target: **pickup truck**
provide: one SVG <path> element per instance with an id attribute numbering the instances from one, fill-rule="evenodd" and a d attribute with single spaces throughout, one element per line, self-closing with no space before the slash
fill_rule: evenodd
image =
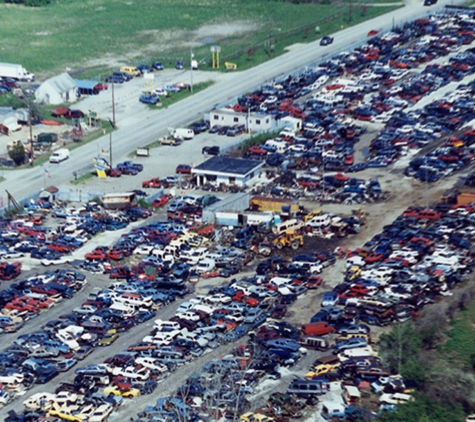
<path id="1" fill-rule="evenodd" d="M 122 174 L 126 174 L 135 175 L 139 172 L 143 171 L 143 165 L 141 164 L 133 163 L 130 161 L 124 161 L 124 162 L 117 164 L 117 169 L 120 170 Z"/>
<path id="2" fill-rule="evenodd" d="M 163 145 L 178 146 L 182 143 L 180 140 L 166 137 L 163 137 L 159 139 L 160 144 Z"/>

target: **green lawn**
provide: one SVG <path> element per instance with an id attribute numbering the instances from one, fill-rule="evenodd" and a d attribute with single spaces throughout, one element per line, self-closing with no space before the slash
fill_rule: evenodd
<path id="1" fill-rule="evenodd" d="M 261 0 L 142 0 L 138 2 L 126 0 L 62 0 L 41 8 L 30 8 L 9 4 L 0 4 L 2 50 L 0 61 L 20 63 L 29 70 L 43 77 L 66 70 L 81 71 L 81 77 L 104 78 L 111 68 L 116 68 L 122 63 L 138 64 L 161 60 L 166 67 L 173 66 L 177 58 L 182 58 L 189 63 L 190 47 L 194 49 L 195 58 L 200 62 L 200 68 L 210 67 L 211 57 L 209 46 L 215 44 L 221 46 L 222 69 L 226 58 L 237 62 L 243 67 L 252 66 L 282 51 L 284 46 L 297 42 L 305 42 L 349 23 L 348 2 L 341 5 L 293 4 L 289 2 Z M 363 7 L 353 0 L 351 24 L 386 12 L 392 8 L 385 7 Z M 194 32 L 205 25 L 213 25 L 213 30 Z M 321 34 L 315 34 L 315 25 L 320 26 Z M 269 38 L 273 47 L 269 49 Z M 236 28 L 243 29 L 239 34 Z"/>

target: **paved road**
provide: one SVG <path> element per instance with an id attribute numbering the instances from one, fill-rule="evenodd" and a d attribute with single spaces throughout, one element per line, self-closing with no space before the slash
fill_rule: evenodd
<path id="1" fill-rule="evenodd" d="M 234 98 L 282 75 L 293 72 L 339 51 L 347 50 L 359 43 L 364 43 L 368 29 L 388 30 L 394 25 L 398 25 L 436 10 L 434 7 L 428 8 L 422 6 L 422 2 L 414 3 L 410 5 L 354 27 L 344 29 L 335 35 L 335 42 L 330 46 L 324 48 L 320 47 L 318 41 L 293 47 L 289 52 L 255 68 L 234 74 L 229 78 L 219 81 L 211 87 L 165 109 L 152 113 L 146 113 L 143 119 L 136 115 L 131 118 L 118 120 L 119 128 L 113 135 L 115 161 L 124 159 L 131 150 L 149 143 L 167 133 L 167 127 L 178 127 L 203 117 L 203 113 L 213 109 L 216 105 Z M 44 187 L 45 183 L 60 186 L 71 180 L 74 170 L 80 174 L 92 166 L 92 159 L 97 153 L 99 146 L 108 143 L 108 136 L 73 151 L 70 161 L 54 166 L 47 166 L 52 178 L 45 181 L 43 168 L 5 172 L 6 181 L 1 184 L 1 189 L 6 189 L 19 200 Z M 186 148 L 181 148 L 172 159 L 187 162 L 192 162 L 194 157 L 187 155 Z M 462 0 L 447 0 L 438 2 L 437 9 L 442 9 L 444 4 L 461 4 Z M 131 107 L 126 107 L 125 111 Z"/>

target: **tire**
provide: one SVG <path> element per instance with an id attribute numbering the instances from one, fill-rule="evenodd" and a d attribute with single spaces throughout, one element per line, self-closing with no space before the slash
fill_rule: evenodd
<path id="1" fill-rule="evenodd" d="M 294 241 L 291 245 L 291 247 L 293 250 L 297 250 L 299 248 L 300 244 L 298 240 Z"/>
<path id="2" fill-rule="evenodd" d="M 283 249 L 284 246 L 282 242 L 277 242 L 276 245 L 275 245 L 278 250 L 279 250 Z"/>

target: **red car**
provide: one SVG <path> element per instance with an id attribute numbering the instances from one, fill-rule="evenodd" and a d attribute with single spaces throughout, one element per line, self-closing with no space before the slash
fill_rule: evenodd
<path id="1" fill-rule="evenodd" d="M 314 276 L 309 277 L 308 281 L 304 284 L 306 285 L 307 289 L 315 289 L 319 287 L 322 283 L 323 282 L 323 278 L 320 276 L 312 275 Z"/>
<path id="2" fill-rule="evenodd" d="M 367 36 L 370 37 L 377 35 L 380 32 L 377 30 L 372 30 L 368 32 Z"/>
<path id="3" fill-rule="evenodd" d="M 335 90 L 342 89 L 346 86 L 342 84 L 332 84 L 334 85 L 330 85 L 326 86 L 326 90 Z"/>
<path id="4" fill-rule="evenodd" d="M 258 145 L 252 145 L 248 150 L 249 153 L 257 155 L 265 155 L 269 152 L 267 150 Z"/>
<path id="5" fill-rule="evenodd" d="M 100 83 L 98 83 L 92 88 L 95 90 L 99 91 L 106 90 L 108 89 L 108 85 L 104 83 L 98 82 Z"/>
<path id="6" fill-rule="evenodd" d="M 350 178 L 350 177 L 340 172 L 336 174 L 335 173 L 334 178 L 337 180 L 345 182 L 349 180 Z"/>
<path id="7" fill-rule="evenodd" d="M 143 182 L 142 185 L 143 188 L 159 188 L 161 187 L 168 188 L 169 184 L 165 181 L 158 178 L 154 178 Z"/>
<path id="8" fill-rule="evenodd" d="M 84 256 L 85 259 L 94 260 L 102 260 L 106 259 L 106 255 L 104 251 L 100 249 L 97 249 L 89 253 L 86 253 Z"/>
<path id="9" fill-rule="evenodd" d="M 122 174 L 121 170 L 114 168 L 106 170 L 106 174 L 110 177 L 120 177 Z"/>
<path id="10" fill-rule="evenodd" d="M 349 154 L 345 156 L 344 163 L 345 165 L 349 165 L 350 166 L 354 164 L 354 158 L 353 154 Z"/>
<path id="11" fill-rule="evenodd" d="M 160 197 L 155 199 L 151 204 L 152 207 L 160 207 L 164 205 L 169 202 L 169 197 L 165 195 L 163 195 Z"/>

